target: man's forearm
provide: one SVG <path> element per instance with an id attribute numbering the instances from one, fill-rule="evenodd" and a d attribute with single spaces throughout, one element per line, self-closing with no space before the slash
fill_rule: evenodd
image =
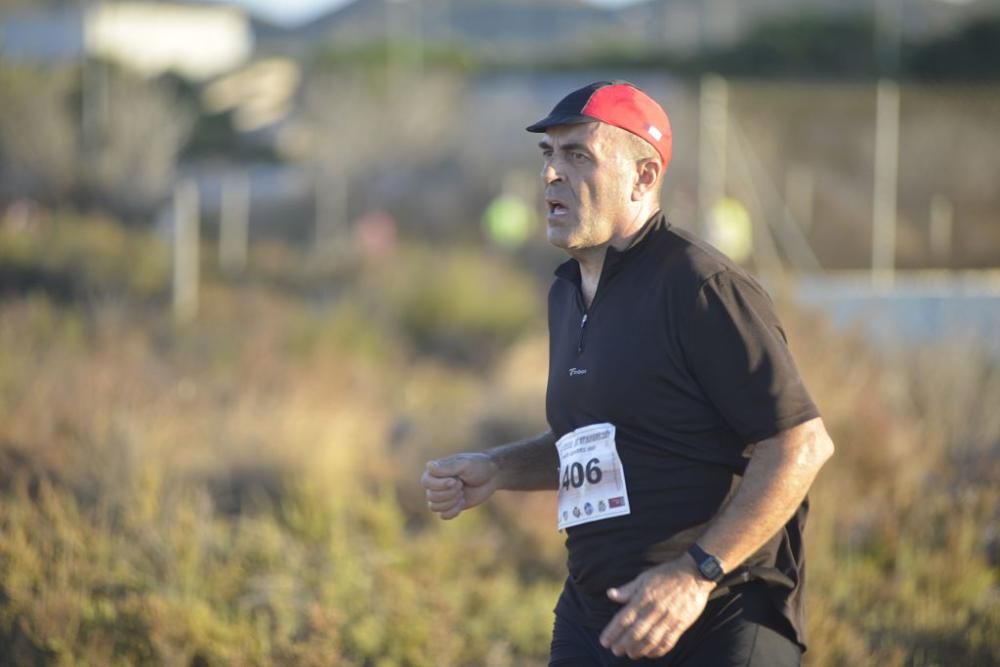
<path id="1" fill-rule="evenodd" d="M 787 523 L 805 497 L 819 469 L 832 454 L 833 445 L 820 419 L 815 419 L 756 444 L 740 485 L 731 501 L 698 541 L 701 547 L 721 560 L 726 570 L 730 571 L 741 564 L 762 546 Z"/>
<path id="2" fill-rule="evenodd" d="M 490 449 L 485 452 L 498 467 L 498 488 L 508 490 L 524 491 L 539 490 L 553 490 L 558 488 L 558 455 L 555 446 L 556 436 L 550 431 L 523 440 L 503 445 Z"/>

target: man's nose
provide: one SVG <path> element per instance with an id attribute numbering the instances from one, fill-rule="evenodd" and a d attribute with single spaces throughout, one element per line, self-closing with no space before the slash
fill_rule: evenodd
<path id="1" fill-rule="evenodd" d="M 547 160 L 544 165 L 541 174 L 544 183 L 547 185 L 562 179 L 561 173 L 558 170 L 554 160 Z"/>

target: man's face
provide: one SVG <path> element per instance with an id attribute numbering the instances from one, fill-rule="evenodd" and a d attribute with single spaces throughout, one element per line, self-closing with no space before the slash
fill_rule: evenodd
<path id="1" fill-rule="evenodd" d="M 568 251 L 588 249 L 607 243 L 619 227 L 626 221 L 635 175 L 634 163 L 626 158 L 621 151 L 620 138 L 614 133 L 617 129 L 598 122 L 556 126 L 548 129 L 540 145 L 544 159 L 542 174 L 545 189 L 547 236 L 550 243 Z"/>

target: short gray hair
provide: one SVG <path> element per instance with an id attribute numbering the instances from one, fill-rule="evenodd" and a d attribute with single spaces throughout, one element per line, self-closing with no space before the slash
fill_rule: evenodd
<path id="1" fill-rule="evenodd" d="M 652 145 L 642 138 L 628 131 L 616 126 L 608 125 L 617 137 L 625 157 L 630 160 L 660 159 L 659 153 Z"/>

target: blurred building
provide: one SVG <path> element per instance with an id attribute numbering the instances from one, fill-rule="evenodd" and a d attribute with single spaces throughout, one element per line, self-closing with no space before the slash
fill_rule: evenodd
<path id="1" fill-rule="evenodd" d="M 0 54 L 6 60 L 50 64 L 77 62 L 91 57 L 107 60 L 147 76 L 154 76 L 170 71 L 194 80 L 204 80 L 234 69 L 250 59 L 255 45 L 249 19 L 241 10 L 231 7 L 142 2 L 119 2 L 115 3 L 96 3 L 87 9 L 43 9 L 0 14 Z"/>

